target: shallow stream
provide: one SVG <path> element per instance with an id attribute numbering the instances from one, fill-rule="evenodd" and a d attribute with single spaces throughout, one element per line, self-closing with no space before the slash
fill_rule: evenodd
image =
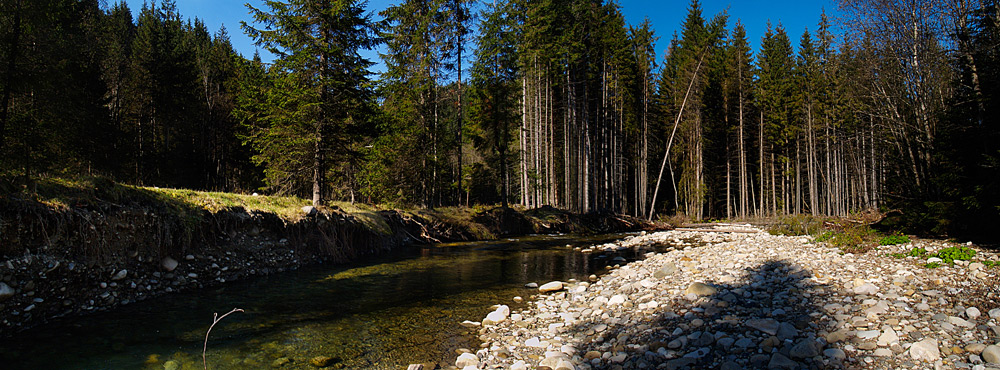
<path id="1" fill-rule="evenodd" d="M 109 312 L 58 320 L 0 342 L 0 369 L 203 369 L 201 355 L 204 337 L 215 313 L 223 314 L 234 308 L 244 309 L 246 313 L 233 313 L 213 328 L 207 350 L 210 369 L 315 369 L 308 361 L 315 356 L 334 357 L 333 369 L 400 369 L 411 363 L 448 365 L 456 356 L 456 348 L 479 349 L 474 330 L 460 326 L 462 320 L 480 321 L 495 303 L 509 304 L 515 312 L 519 307 L 511 298 L 518 295 L 526 299 L 536 290 L 523 288 L 525 283 L 586 278 L 589 274 L 600 274 L 613 256 L 581 253 L 572 249 L 623 238 L 626 233 L 595 236 L 534 236 L 496 241 L 440 244 L 402 248 L 385 257 L 349 265 L 317 266 L 197 291 L 178 293 L 136 303 Z"/>

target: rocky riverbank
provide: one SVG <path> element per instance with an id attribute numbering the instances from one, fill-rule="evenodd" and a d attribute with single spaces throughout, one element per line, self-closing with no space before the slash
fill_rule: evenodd
<path id="1" fill-rule="evenodd" d="M 396 210 L 346 212 L 336 207 L 304 207 L 296 218 L 237 206 L 212 211 L 163 197 L 150 190 L 116 190 L 125 195 L 97 196 L 72 202 L 70 206 L 55 207 L 38 201 L 0 197 L 0 336 L 7 336 L 57 317 L 77 315 L 111 308 L 165 294 L 217 285 L 244 278 L 278 273 L 310 264 L 349 262 L 417 243 L 470 240 L 501 235 L 552 231 L 603 232 L 636 230 L 650 226 L 635 218 L 599 214 L 577 215 L 554 209 L 529 210 L 495 209 L 475 214 L 472 221 L 460 221 Z"/>
<path id="2" fill-rule="evenodd" d="M 482 349 L 461 355 L 454 365 L 466 369 L 712 369 L 938 369 L 943 368 L 976 369 L 1000 368 L 1000 313 L 998 295 L 998 268 L 992 267 L 1000 258 L 994 253 L 980 249 L 974 258 L 983 262 L 955 261 L 954 265 L 925 257 L 957 244 L 931 240 L 881 247 L 876 251 L 855 256 L 808 237 L 774 236 L 752 228 L 728 226 L 726 232 L 671 231 L 654 233 L 591 248 L 593 252 L 668 243 L 679 247 L 664 253 L 648 253 L 645 259 L 624 265 L 590 282 L 556 282 L 536 288 L 521 310 L 501 305 L 478 328 Z M 928 254 L 909 254 L 916 248 L 924 248 Z M 684 244 L 701 246 L 684 248 Z"/>

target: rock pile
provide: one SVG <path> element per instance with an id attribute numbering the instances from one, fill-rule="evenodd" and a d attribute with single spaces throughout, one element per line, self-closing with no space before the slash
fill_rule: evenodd
<path id="1" fill-rule="evenodd" d="M 592 251 L 621 249 L 659 243 L 700 245 L 704 246 L 647 254 L 645 259 L 617 268 L 592 283 L 575 281 L 543 284 L 544 291 L 527 300 L 529 306 L 498 321 L 488 318 L 479 330 L 482 349 L 455 362 L 459 368 L 551 369 L 556 370 L 599 369 L 740 369 L 753 368 L 786 369 L 868 368 L 873 369 L 1000 368 L 1000 312 L 997 296 L 998 270 L 976 263 L 960 263 L 934 268 L 924 268 L 925 259 L 892 257 L 890 253 L 920 246 L 931 251 L 950 245 L 940 241 L 919 241 L 862 255 L 844 254 L 837 249 L 806 237 L 773 236 L 766 233 L 670 231 L 639 236 L 616 243 L 586 248 Z M 981 251 L 976 258 L 996 261 L 998 256 Z"/>

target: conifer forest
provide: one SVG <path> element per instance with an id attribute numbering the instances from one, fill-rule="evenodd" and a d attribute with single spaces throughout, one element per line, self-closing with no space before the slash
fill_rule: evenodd
<path id="1" fill-rule="evenodd" d="M 317 205 L 334 200 L 403 207 L 498 205 L 623 213 L 649 219 L 681 215 L 693 220 L 762 218 L 785 215 L 845 215 L 870 209 L 901 210 L 909 227 L 936 234 L 983 233 L 1000 218 L 1000 0 L 838 0 L 839 17 L 818 14 L 809 30 L 791 30 L 773 22 L 755 49 L 737 14 L 706 14 L 697 0 L 692 0 L 677 33 L 663 34 L 648 22 L 629 24 L 613 0 L 400 0 L 375 15 L 359 0 L 267 0 L 261 8 L 248 6 L 249 17 L 237 28 L 208 29 L 200 19 L 180 14 L 172 0 L 152 1 L 135 14 L 124 2 L 89 0 L 0 0 L 0 175 L 6 188 L 17 188 L 40 176 L 100 176 L 128 184 L 305 197 Z M 228 37 L 243 32 L 275 57 L 271 63 L 236 53 Z M 378 61 L 359 53 L 382 46 Z M 377 62 L 385 66 L 381 73 L 370 72 Z"/>

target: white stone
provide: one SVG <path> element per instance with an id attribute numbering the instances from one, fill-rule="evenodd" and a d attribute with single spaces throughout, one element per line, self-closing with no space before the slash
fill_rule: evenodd
<path id="1" fill-rule="evenodd" d="M 887 327 L 883 332 L 878 338 L 877 343 L 880 346 L 888 346 L 894 343 L 898 343 L 899 338 L 897 334 L 891 327 Z"/>
<path id="2" fill-rule="evenodd" d="M 526 370 L 528 369 L 526 363 L 522 360 L 518 360 L 512 364 L 509 368 L 509 370 Z"/>
<path id="3" fill-rule="evenodd" d="M 937 340 L 933 338 L 928 338 L 918 342 L 914 343 L 909 350 L 910 357 L 915 360 L 932 362 L 940 359 L 940 353 Z"/>
<path id="4" fill-rule="evenodd" d="M 974 307 L 968 307 L 965 312 L 967 317 L 974 320 L 981 316 L 981 312 L 978 308 Z"/>
<path id="5" fill-rule="evenodd" d="M 614 295 L 609 299 L 607 304 L 610 306 L 623 304 L 626 300 L 626 297 L 623 295 Z"/>
<path id="6" fill-rule="evenodd" d="M 478 327 L 482 324 L 479 322 L 475 322 L 467 320 L 466 320 L 462 322 L 461 321 L 461 326 L 469 328 Z"/>
<path id="7" fill-rule="evenodd" d="M 828 358 L 835 360 L 841 361 L 846 359 L 846 354 L 843 349 L 837 348 L 830 348 L 823 351 L 824 355 Z"/>
<path id="8" fill-rule="evenodd" d="M 544 293 L 558 291 L 563 289 L 563 283 L 559 281 L 553 281 L 544 284 L 538 288 L 539 292 Z"/>
<path id="9" fill-rule="evenodd" d="M 879 288 L 873 284 L 869 283 L 865 283 L 865 284 L 855 287 L 853 290 L 854 293 L 860 295 L 864 294 L 865 295 L 873 295 L 879 291 Z"/>
<path id="10" fill-rule="evenodd" d="M 538 337 L 534 337 L 527 339 L 524 343 L 525 346 L 535 348 L 540 348 L 544 346 L 542 346 Z"/>
<path id="11" fill-rule="evenodd" d="M 475 354 L 469 353 L 463 353 L 456 359 L 455 366 L 462 369 L 466 368 L 468 366 L 478 367 L 480 363 L 479 358 Z"/>

